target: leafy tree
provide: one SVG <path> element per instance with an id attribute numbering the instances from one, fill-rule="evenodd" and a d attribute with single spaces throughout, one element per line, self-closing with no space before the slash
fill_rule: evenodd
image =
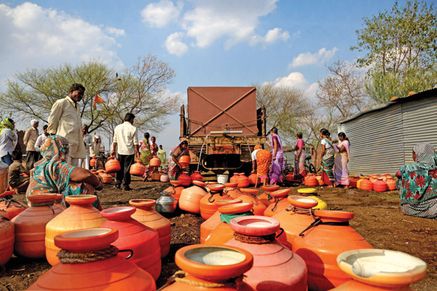
<path id="1" fill-rule="evenodd" d="M 257 86 L 257 100 L 258 106 L 263 106 L 266 108 L 267 122 L 267 130 L 269 130 L 273 127 L 277 127 L 281 134 L 281 137 L 288 141 L 294 138 L 296 132 L 304 130 L 301 121 L 310 111 L 310 105 L 303 97 L 301 92 L 295 89 L 286 87 L 276 87 L 271 84 L 265 84 L 267 85 Z"/>
<path id="2" fill-rule="evenodd" d="M 170 67 L 153 56 L 148 56 L 139 60 L 137 64 L 119 76 L 113 70 L 102 64 L 94 62 L 87 63 L 76 66 L 66 65 L 55 68 L 28 71 L 17 75 L 15 80 L 8 81 L 6 92 L 0 94 L 0 99 L 5 110 L 25 118 L 36 118 L 46 122 L 52 106 L 56 100 L 65 97 L 72 83 L 80 83 L 84 85 L 86 90 L 81 106 L 81 115 L 84 124 L 90 125 L 90 133 L 100 128 L 106 131 L 108 136 L 112 136 L 114 127 L 121 122 L 128 111 L 137 115 L 136 124 L 139 128 L 151 127 L 157 132 L 165 123 L 165 117 L 176 109 L 178 96 L 168 96 L 166 86 L 176 74 Z M 101 105 L 94 102 L 97 94 L 105 101 Z"/>
<path id="3" fill-rule="evenodd" d="M 364 19 L 364 28 L 357 31 L 358 42 L 354 49 L 367 54 L 357 60 L 359 66 L 368 68 L 366 89 L 371 97 L 381 102 L 386 102 L 392 95 L 406 96 L 409 91 L 421 91 L 432 88 L 435 84 L 436 76 L 437 40 L 436 13 L 432 4 L 416 1 L 408 1 L 403 8 L 396 2 L 390 11 L 384 11 L 373 17 Z"/>

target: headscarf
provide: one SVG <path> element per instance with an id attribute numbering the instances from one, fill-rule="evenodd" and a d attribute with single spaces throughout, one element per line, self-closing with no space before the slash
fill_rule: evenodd
<path id="1" fill-rule="evenodd" d="M 33 119 L 32 119 L 31 122 L 30 121 L 32 127 L 39 122 L 37 121 L 39 120 Z"/>
<path id="2" fill-rule="evenodd" d="M 0 134 L 2 133 L 3 129 L 9 128 L 8 129 L 14 130 L 15 126 L 13 122 L 12 123 L 10 118 L 6 118 L 1 122 L 0 123 Z"/>
<path id="3" fill-rule="evenodd" d="M 70 192 L 69 182 L 71 174 L 75 167 L 68 165 L 66 161 L 69 147 L 68 146 L 68 141 L 63 137 L 56 135 L 52 135 L 47 138 L 41 148 L 41 154 L 43 158 L 35 164 L 35 169 L 33 175 L 34 180 L 38 183 L 34 190 L 42 190 L 46 192 L 57 193 L 62 193 L 64 196 L 74 194 Z"/>
<path id="4" fill-rule="evenodd" d="M 421 144 L 416 144 L 413 148 L 413 150 L 416 155 L 416 162 L 425 164 L 431 166 L 435 166 L 436 164 L 434 157 L 435 154 L 434 151 L 432 144 L 426 143 L 419 143 Z"/>

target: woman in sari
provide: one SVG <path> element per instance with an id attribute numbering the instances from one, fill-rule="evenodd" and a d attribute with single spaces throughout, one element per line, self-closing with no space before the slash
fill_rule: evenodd
<path id="1" fill-rule="evenodd" d="M 305 163 L 306 154 L 305 151 L 305 144 L 303 138 L 303 134 L 299 131 L 296 135 L 297 139 L 296 144 L 294 149 L 295 153 L 294 174 L 295 177 L 299 175 L 302 177 L 306 176 Z"/>
<path id="2" fill-rule="evenodd" d="M 437 219 L 437 156 L 431 144 L 425 143 L 414 145 L 413 150 L 413 157 L 414 163 L 408 164 L 401 167 L 397 174 L 398 178 L 401 178 L 400 189 L 400 203 L 402 212 L 409 215 L 425 218 Z"/>
<path id="3" fill-rule="evenodd" d="M 41 148 L 42 159 L 36 163 L 33 171 L 27 191 L 26 196 L 32 195 L 36 195 L 41 192 L 58 193 L 63 194 L 63 196 L 85 194 L 94 194 L 94 190 L 100 190 L 104 187 L 101 182 L 96 176 L 86 169 L 69 165 L 67 161 L 69 147 L 68 142 L 64 137 L 53 135 L 47 138 Z M 97 207 L 101 206 L 96 204 Z"/>
<path id="4" fill-rule="evenodd" d="M 334 144 L 335 156 L 334 173 L 336 185 L 341 185 L 347 187 L 349 186 L 349 176 L 348 165 L 350 154 L 349 150 L 350 148 L 350 144 L 349 140 L 344 132 L 340 132 L 338 135 L 339 140 L 338 144 Z"/>
<path id="5" fill-rule="evenodd" d="M 335 181 L 334 176 L 333 170 L 334 162 L 334 149 L 332 141 L 330 137 L 330 132 L 324 128 L 320 130 L 322 150 L 322 158 L 321 162 L 322 174 L 322 179 L 325 185 L 333 186 Z"/>
<path id="6" fill-rule="evenodd" d="M 179 158 L 184 155 L 189 155 L 188 142 L 184 139 L 179 145 L 172 150 L 170 154 L 169 167 L 169 175 L 172 180 L 177 179 L 180 174 L 185 167 L 179 163 Z"/>
<path id="7" fill-rule="evenodd" d="M 140 159 L 141 161 L 144 165 L 148 165 L 150 160 L 152 157 L 151 151 L 149 137 L 150 139 L 150 135 L 147 131 L 145 134 L 144 132 L 144 139 L 139 142 Z"/>
<path id="8" fill-rule="evenodd" d="M 254 150 L 252 153 L 252 173 L 256 173 L 258 178 L 265 186 L 268 181 L 268 174 L 270 166 L 271 160 L 271 154 L 268 150 L 262 149 L 261 145 L 257 144 L 254 148 Z M 257 186 L 256 184 L 255 187 Z"/>
<path id="9" fill-rule="evenodd" d="M 282 146 L 282 142 L 280 136 L 278 135 L 278 131 L 276 127 L 273 127 L 270 133 L 270 141 L 272 149 L 272 157 L 270 173 L 269 172 L 270 180 L 270 184 L 274 185 L 278 183 L 278 182 L 282 182 L 282 172 L 284 168 L 284 158 Z"/>

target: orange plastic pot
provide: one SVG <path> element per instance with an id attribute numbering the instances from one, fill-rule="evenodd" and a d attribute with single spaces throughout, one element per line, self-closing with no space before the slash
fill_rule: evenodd
<path id="1" fill-rule="evenodd" d="M 200 213 L 200 201 L 204 196 L 208 194 L 205 190 L 200 187 L 196 186 L 191 186 L 193 187 L 186 188 L 182 190 L 179 200 L 179 205 L 180 209 L 181 209 L 188 212 L 198 214 Z"/>
<path id="2" fill-rule="evenodd" d="M 137 162 L 132 165 L 131 164 L 130 170 L 130 174 L 136 176 L 144 176 L 144 174 L 146 170 L 146 166 L 139 161 L 137 161 Z"/>
<path id="3" fill-rule="evenodd" d="M 345 283 L 332 290 L 382 290 L 410 290 L 409 285 L 422 280 L 426 275 L 426 263 L 419 259 L 403 252 L 379 249 L 362 249 L 358 250 L 347 251 L 340 254 L 337 258 L 338 267 L 354 279 Z"/>
<path id="4" fill-rule="evenodd" d="M 273 202 L 269 204 L 264 212 L 264 216 L 272 217 L 274 214 L 279 212 L 288 207 L 289 204 L 287 199 L 285 199 L 291 191 L 291 189 L 280 189 L 282 190 L 277 190 L 270 193 L 273 199 Z"/>
<path id="5" fill-rule="evenodd" d="M 28 208 L 15 217 L 12 221 L 15 226 L 15 243 L 14 250 L 17 255 L 30 258 L 41 258 L 45 257 L 45 234 L 46 224 L 52 219 L 62 212 L 63 208 L 54 205 L 55 201 L 59 198 L 60 194 L 42 194 L 40 195 L 33 195 L 28 197 L 31 207 Z"/>
<path id="6" fill-rule="evenodd" d="M 243 282 L 236 282 L 238 278 L 252 267 L 253 263 L 253 256 L 247 251 L 237 248 L 228 246 L 218 245 L 204 246 L 206 245 L 191 245 L 179 249 L 176 253 L 175 257 L 175 261 L 178 267 L 184 271 L 183 278 L 177 279 L 170 285 L 163 288 L 162 290 L 170 291 L 191 290 L 231 291 L 238 290 L 251 290 L 250 287 Z"/>
<path id="7" fill-rule="evenodd" d="M 224 244 L 244 249 L 251 253 L 254 257 L 254 263 L 252 268 L 244 274 L 244 282 L 251 286 L 253 290 L 276 290 L 280 291 L 297 290 L 305 291 L 308 289 L 307 282 L 307 268 L 302 258 L 285 247 L 275 239 L 275 235 L 279 230 L 279 222 L 274 218 L 259 216 L 247 216 L 235 218 L 230 222 L 231 228 L 240 236 L 236 236 Z M 265 239 L 264 243 L 260 244 L 256 242 L 259 239 Z"/>
<path id="8" fill-rule="evenodd" d="M 205 238 L 221 223 L 220 216 L 220 212 L 217 210 L 215 213 L 200 225 L 200 243 L 204 243 L 205 242 Z M 215 203 L 217 207 L 221 207 L 227 205 L 239 203 L 243 202 L 239 199 L 225 199 L 223 200 L 216 200 Z"/>
<path id="9" fill-rule="evenodd" d="M 257 189 L 247 188 L 240 188 L 240 191 L 245 194 L 243 194 L 238 196 L 238 198 L 242 200 L 244 202 L 249 202 L 253 204 L 253 209 L 254 215 L 263 215 L 267 207 L 266 207 L 264 203 L 257 199 L 256 195 L 258 194 L 258 190 Z"/>
<path id="10" fill-rule="evenodd" d="M 149 166 L 152 167 L 159 167 L 161 164 L 161 160 L 157 157 L 155 156 L 151 158 L 149 162 Z"/>
<path id="11" fill-rule="evenodd" d="M 258 185 L 259 181 L 258 175 L 255 173 L 254 172 L 253 174 L 249 175 L 248 179 L 249 178 L 250 185 Z"/>
<path id="12" fill-rule="evenodd" d="M 264 185 L 266 186 L 262 186 L 261 189 L 266 192 L 270 192 L 268 193 L 275 191 L 276 191 L 280 189 L 280 186 L 276 185 Z"/>
<path id="13" fill-rule="evenodd" d="M 361 179 L 363 180 L 359 181 L 360 183 L 360 187 L 359 189 L 367 191 L 371 191 L 373 190 L 373 186 L 372 182 L 368 179 Z"/>
<path id="14" fill-rule="evenodd" d="M 105 169 L 107 173 L 111 173 L 120 171 L 121 170 L 121 166 L 118 160 L 112 157 L 111 156 L 105 164 Z"/>
<path id="15" fill-rule="evenodd" d="M 186 155 L 184 155 L 179 158 L 179 164 L 184 168 L 185 168 L 189 167 L 190 163 L 190 156 Z"/>
<path id="16" fill-rule="evenodd" d="M 389 179 L 386 180 L 386 181 L 388 189 L 388 190 L 393 191 L 395 191 L 397 187 L 397 183 L 396 183 L 395 179 L 391 178 Z"/>
<path id="17" fill-rule="evenodd" d="M 129 202 L 130 205 L 136 207 L 137 210 L 135 212 L 132 216 L 132 218 L 145 225 L 157 231 L 159 236 L 159 241 L 161 253 L 161 257 L 165 257 L 169 252 L 170 248 L 171 230 L 171 225 L 170 221 L 157 212 L 156 212 L 154 208 L 155 204 L 155 200 L 149 199 L 131 199 Z"/>
<path id="18" fill-rule="evenodd" d="M 161 253 L 158 234 L 155 230 L 131 218 L 131 215 L 136 211 L 135 207 L 126 206 L 124 207 L 116 207 L 105 209 L 101 211 L 102 216 L 108 220 L 100 226 L 119 230 L 119 238 L 112 244 L 120 249 L 128 249 L 133 251 L 133 254 L 130 260 L 144 270 L 151 274 L 154 279 L 157 280 L 161 272 Z"/>
<path id="19" fill-rule="evenodd" d="M 190 176 L 193 181 L 195 180 L 199 181 L 203 181 L 204 178 L 203 177 L 200 173 L 199 171 L 196 171 L 192 173 L 191 176 Z"/>
<path id="20" fill-rule="evenodd" d="M 219 206 L 214 202 L 217 200 L 223 200 L 227 199 L 228 200 L 232 200 L 232 198 L 226 195 L 222 195 L 221 193 L 213 194 L 211 193 L 210 195 L 206 195 L 201 198 L 200 203 L 200 211 L 201 217 L 205 220 L 206 220 L 212 216 L 217 210 Z"/>
<path id="21" fill-rule="evenodd" d="M 363 248 L 371 248 L 371 245 L 358 233 L 353 228 L 348 225 L 348 221 L 354 216 L 351 212 L 322 210 L 315 210 L 313 218 L 309 211 L 305 214 L 300 211 L 283 211 L 275 216 L 280 222 L 287 234 L 287 238 L 292 245 L 292 250 L 303 258 L 307 265 L 308 269 L 308 283 L 310 289 L 319 290 L 327 290 L 339 285 L 351 279 L 338 268 L 336 261 L 337 256 L 341 253 L 345 251 Z M 310 207 L 310 203 L 305 207 Z"/>
<path id="22" fill-rule="evenodd" d="M 191 185 L 192 181 L 191 177 L 188 175 L 186 175 L 188 174 L 184 172 L 179 175 L 178 180 L 180 182 L 180 186 L 182 186 L 187 187 Z"/>
<path id="23" fill-rule="evenodd" d="M 244 188 L 249 186 L 250 185 L 250 181 L 248 177 L 243 174 L 245 173 L 242 173 L 238 175 L 237 182 L 238 184 L 236 185 L 240 188 Z"/>
<path id="24" fill-rule="evenodd" d="M 349 177 L 349 187 L 352 188 L 357 188 L 357 183 L 359 179 L 358 177 Z"/>
<path id="25" fill-rule="evenodd" d="M 9 260 L 12 255 L 14 248 L 14 224 L 11 222 L 7 220 L 0 215 L 0 266 L 4 266 Z"/>
<path id="26" fill-rule="evenodd" d="M 238 173 L 234 173 L 232 177 L 230 178 L 229 182 L 232 183 L 237 183 L 238 186 L 238 179 L 239 175 Z"/>
<path id="27" fill-rule="evenodd" d="M 46 225 L 45 245 L 46 249 L 46 257 L 48 261 L 52 266 L 58 264 L 59 262 L 57 255 L 60 249 L 54 244 L 54 236 L 73 230 L 79 230 L 87 228 L 98 227 L 105 222 L 105 218 L 101 216 L 100 212 L 91 205 L 98 199 L 95 195 L 76 195 L 74 196 L 69 196 L 65 197 L 65 201 L 70 204 L 70 207 L 66 209 L 51 220 Z"/>
<path id="28" fill-rule="evenodd" d="M 317 176 L 311 176 L 309 175 L 304 178 L 304 184 L 305 186 L 314 187 L 319 186 L 319 182 L 316 177 Z"/>
<path id="29" fill-rule="evenodd" d="M 42 275 L 38 279 L 34 284 L 30 286 L 29 290 L 118 290 L 151 291 L 156 290 L 155 282 L 151 275 L 134 264 L 125 258 L 126 254 L 122 256 L 120 252 L 118 255 L 100 259 L 91 257 L 90 262 L 70 263 L 62 263 L 58 264 Z M 82 256 L 86 252 L 93 252 L 106 249 L 118 238 L 118 231 L 107 228 L 92 228 L 90 229 L 66 232 L 55 237 L 55 245 L 59 247 L 75 256 Z"/>
<path id="30" fill-rule="evenodd" d="M 381 180 L 376 180 L 373 184 L 373 190 L 376 192 L 386 192 L 388 190 L 388 186 L 387 183 Z"/>

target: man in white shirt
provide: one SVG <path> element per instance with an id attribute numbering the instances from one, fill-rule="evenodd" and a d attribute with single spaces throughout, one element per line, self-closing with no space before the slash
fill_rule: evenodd
<path id="1" fill-rule="evenodd" d="M 35 150 L 39 152 L 41 147 L 44 143 L 48 136 L 48 132 L 47 131 L 48 125 L 44 125 L 43 128 L 43 133 L 39 135 L 35 143 Z"/>
<path id="2" fill-rule="evenodd" d="M 135 115 L 131 113 L 127 113 L 124 119 L 124 123 L 117 126 L 114 131 L 113 146 L 111 155 L 115 157 L 117 153 L 117 158 L 121 166 L 121 170 L 117 172 L 116 179 L 116 188 L 120 189 L 123 182 L 124 182 L 124 190 L 128 191 L 131 190 L 130 185 L 131 180 L 130 171 L 130 167 L 134 161 L 135 156 L 139 160 L 139 146 L 137 134 L 137 128 L 133 124 Z"/>
<path id="3" fill-rule="evenodd" d="M 70 88 L 68 96 L 62 99 L 57 100 L 53 105 L 48 120 L 48 130 L 49 134 L 56 134 L 66 138 L 69 143 L 69 158 L 70 156 L 69 164 L 75 166 L 79 166 L 79 160 L 85 158 L 86 154 L 86 149 L 83 140 L 81 116 L 78 102 L 82 100 L 86 88 L 83 85 L 75 83 Z"/>
<path id="4" fill-rule="evenodd" d="M 15 128 L 15 122 L 10 118 L 5 118 L 0 125 L 0 162 L 1 168 L 7 168 L 13 161 L 12 154 L 17 145 L 18 137 Z"/>
<path id="5" fill-rule="evenodd" d="M 38 120 L 34 119 L 32 120 L 31 121 L 31 127 L 27 129 L 24 136 L 23 141 L 26 147 L 26 168 L 29 172 L 33 167 L 34 163 L 39 160 L 39 152 L 37 152 L 35 148 L 35 144 L 39 134 L 38 129 L 39 124 Z"/>

